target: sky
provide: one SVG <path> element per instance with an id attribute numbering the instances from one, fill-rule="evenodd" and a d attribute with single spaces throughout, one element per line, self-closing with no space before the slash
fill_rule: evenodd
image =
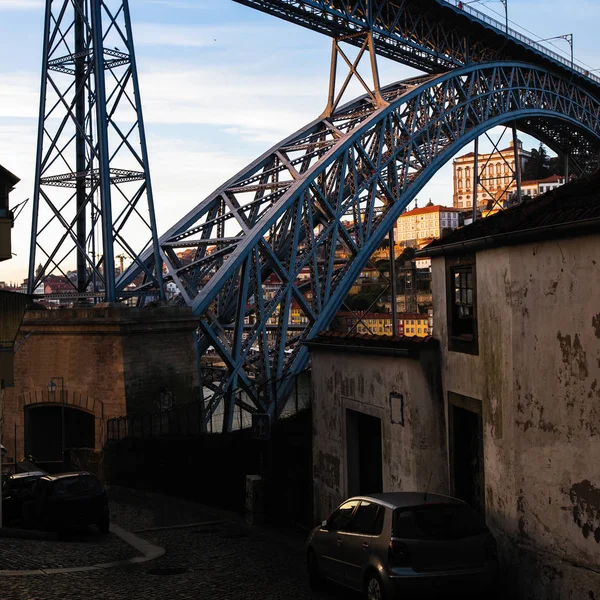
<path id="1" fill-rule="evenodd" d="M 228 0 L 130 0 L 159 234 L 165 231 L 211 192 L 277 142 L 316 118 L 326 105 L 331 47 L 331 39 Z M 10 198 L 13 205 L 32 196 L 34 171 L 44 4 L 43 0 L 0 0 L 0 163 L 22 179 Z M 542 38 L 573 32 L 577 61 L 600 69 L 600 53 L 597 42 L 597 24 L 600 20 L 599 0 L 508 0 L 511 20 Z M 31 222 L 31 201 L 16 222 L 13 232 L 13 260 L 0 263 L 0 281 L 20 281 L 26 276 Z M 452 167 L 448 163 L 420 194 L 421 204 L 431 198 L 435 204 L 452 204 Z M 408 67 L 382 59 L 380 65 L 381 80 L 384 85 L 416 74 Z M 503 19 L 503 5 L 495 0 L 481 4 L 482 10 Z M 567 43 L 557 42 L 556 50 L 569 51 Z M 525 148 L 534 146 L 536 141 L 524 138 Z"/>

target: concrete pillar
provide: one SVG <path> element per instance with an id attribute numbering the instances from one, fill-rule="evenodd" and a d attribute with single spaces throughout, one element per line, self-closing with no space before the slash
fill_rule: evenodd
<path id="1" fill-rule="evenodd" d="M 252 525 L 260 524 L 264 523 L 265 510 L 264 509 L 264 481 L 262 477 L 258 475 L 246 475 L 246 521 Z"/>

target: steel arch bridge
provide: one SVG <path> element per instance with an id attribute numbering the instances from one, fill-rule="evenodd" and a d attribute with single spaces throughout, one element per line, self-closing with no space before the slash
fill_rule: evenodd
<path id="1" fill-rule="evenodd" d="M 511 124 L 547 143 L 554 151 L 569 155 L 572 171 L 583 174 L 597 170 L 600 153 L 600 98 L 563 76 L 527 63 L 504 61 L 467 66 L 439 75 L 430 75 L 397 83 L 381 89 L 385 103 L 377 108 L 368 94 L 315 121 L 278 144 L 213 193 L 160 239 L 160 252 L 169 276 L 199 319 L 198 351 L 202 354 L 212 345 L 227 365 L 222 377 L 202 384 L 213 391 L 204 404 L 207 422 L 222 402 L 224 407 L 223 429 L 231 429 L 235 405 L 249 412 L 268 412 L 276 417 L 285 404 L 294 376 L 306 366 L 309 357 L 304 342 L 327 327 L 368 260 L 411 200 L 456 152 L 494 126 Z M 301 278 L 307 266 L 311 277 Z M 187 251 L 188 260 L 182 260 L 181 251 Z M 338 260 L 342 249 L 348 258 Z M 133 280 L 137 271 L 124 275 Z"/>

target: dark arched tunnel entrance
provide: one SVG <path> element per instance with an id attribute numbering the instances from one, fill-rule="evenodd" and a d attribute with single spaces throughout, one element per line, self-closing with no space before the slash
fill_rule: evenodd
<path id="1" fill-rule="evenodd" d="M 94 415 L 80 409 L 70 406 L 50 405 L 25 407 L 25 451 L 26 457 L 33 456 L 33 462 L 37 465 L 50 473 L 55 473 L 63 470 L 63 458 L 64 450 L 71 448 L 95 448 L 95 420 Z"/>

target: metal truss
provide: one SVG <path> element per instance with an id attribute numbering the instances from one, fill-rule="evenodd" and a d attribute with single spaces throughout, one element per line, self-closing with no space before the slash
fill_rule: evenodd
<path id="1" fill-rule="evenodd" d="M 600 85 L 600 77 L 515 30 L 507 29 L 505 25 L 463 2 L 453 0 L 234 0 L 240 3 L 335 38 L 365 31 L 372 31 L 378 54 L 428 73 L 434 73 L 471 64 L 501 60 L 525 61 L 547 68 L 559 68 L 581 79 L 582 83 L 591 85 L 597 90 Z M 361 40 L 348 38 L 349 43 L 360 46 Z"/>
<path id="2" fill-rule="evenodd" d="M 29 292 L 33 293 L 52 274 L 68 284 L 59 289 L 66 298 L 113 301 L 133 295 L 153 293 L 162 297 L 162 274 L 158 251 L 158 241 L 128 0 L 46 0 L 41 93 L 29 273 Z M 141 269 L 133 290 L 118 282 L 114 256 L 120 252 L 129 257 Z M 140 254 L 150 251 L 151 260 L 140 261 Z"/>
<path id="3" fill-rule="evenodd" d="M 380 89 L 386 104 L 377 108 L 369 94 L 336 110 L 330 118 L 321 117 L 273 148 L 208 197 L 160 239 L 160 251 L 170 278 L 177 284 L 185 301 L 199 318 L 200 332 L 196 347 L 201 356 L 211 345 L 227 365 L 221 376 L 200 386 L 213 391 L 206 399 L 205 419 L 224 404 L 223 429 L 231 429 L 235 405 L 246 411 L 280 414 L 289 392 L 287 382 L 308 363 L 307 349 L 302 343 L 326 329 L 373 252 L 378 248 L 404 209 L 442 165 L 466 145 L 494 126 L 510 124 L 541 138 L 554 150 L 571 155 L 572 170 L 581 173 L 597 170 L 600 145 L 600 101 L 584 89 L 548 71 L 527 64 L 500 62 L 457 69 L 445 74 L 402 82 Z M 125 280 L 135 278 L 141 271 L 132 268 Z"/>

